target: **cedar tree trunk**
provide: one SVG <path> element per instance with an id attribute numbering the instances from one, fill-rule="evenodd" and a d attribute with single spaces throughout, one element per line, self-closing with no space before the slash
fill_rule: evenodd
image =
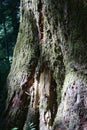
<path id="1" fill-rule="evenodd" d="M 8 91 L 7 106 L 5 115 L 6 119 L 6 130 L 11 130 L 11 128 L 18 127 L 19 130 L 26 130 L 28 123 L 33 122 L 36 126 L 36 130 L 87 130 L 87 1 L 85 0 L 21 0 L 21 13 L 20 26 L 16 45 L 14 51 L 14 56 L 13 61 L 10 72 L 7 82 Z"/>

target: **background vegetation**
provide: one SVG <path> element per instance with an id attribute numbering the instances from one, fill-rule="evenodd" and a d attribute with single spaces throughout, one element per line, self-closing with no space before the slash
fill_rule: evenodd
<path id="1" fill-rule="evenodd" d="M 14 46 L 16 42 L 17 35 L 19 26 L 20 13 L 20 9 L 19 4 L 20 6 L 20 0 L 0 0 L 0 119 L 3 115 L 3 111 L 5 107 L 5 103 L 6 93 L 5 89 L 6 91 L 5 85 L 7 76 L 9 72 L 12 61 L 13 52 Z M 1 121 L 0 123 L 1 125 Z"/>

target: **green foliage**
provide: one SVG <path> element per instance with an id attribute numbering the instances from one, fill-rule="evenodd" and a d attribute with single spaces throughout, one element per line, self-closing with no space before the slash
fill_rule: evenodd
<path id="1" fill-rule="evenodd" d="M 10 0 L 1 0 L 0 3 L 0 86 L 1 86 L 5 83 L 7 75 L 8 75 L 12 61 L 13 52 L 14 46 L 15 45 L 18 31 L 19 23 L 19 8 L 20 0 L 15 0 L 17 1 L 13 0 L 14 1 Z"/>
<path id="2" fill-rule="evenodd" d="M 18 130 L 18 128 L 14 127 L 16 128 L 12 128 L 11 130 Z"/>
<path id="3" fill-rule="evenodd" d="M 26 124 L 26 130 L 36 130 L 35 126 L 36 127 L 37 126 L 33 125 L 35 124 L 30 122 Z"/>
<path id="4" fill-rule="evenodd" d="M 24 129 L 29 130 L 36 130 L 35 126 L 36 127 L 34 124 L 35 123 L 28 122 L 30 123 L 26 123 L 26 128 Z M 10 130 L 19 130 L 17 129 L 19 128 L 15 127 Z"/>
<path id="5" fill-rule="evenodd" d="M 3 116 L 5 108 L 5 104 L 7 93 L 7 89 L 5 85 L 6 81 L 6 79 L 8 75 L 12 61 L 14 45 L 15 45 L 18 31 L 19 23 L 19 8 L 20 0 L 0 0 L 0 120 Z M 1 128 L 3 123 L 0 123 L 0 129 L 3 129 Z M 15 128 L 11 130 L 15 130 L 18 128 Z"/>

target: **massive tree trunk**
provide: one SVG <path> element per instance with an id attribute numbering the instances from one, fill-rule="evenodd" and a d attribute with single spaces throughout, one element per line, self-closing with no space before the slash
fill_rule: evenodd
<path id="1" fill-rule="evenodd" d="M 7 85 L 8 87 L 8 92 L 7 107 L 5 115 L 6 119 L 6 130 L 9 130 L 14 127 L 18 127 L 21 130 L 26 130 L 27 124 L 30 122 L 35 122 L 37 129 L 44 130 L 53 130 L 51 129 L 58 130 L 87 130 L 87 31 L 87 27 L 86 23 L 87 18 L 86 14 L 87 10 L 87 4 L 86 0 L 65 0 L 67 1 L 61 0 L 21 0 L 21 14 L 20 27 L 16 47 L 15 45 L 14 56 L 13 61 L 10 73 L 8 77 Z"/>

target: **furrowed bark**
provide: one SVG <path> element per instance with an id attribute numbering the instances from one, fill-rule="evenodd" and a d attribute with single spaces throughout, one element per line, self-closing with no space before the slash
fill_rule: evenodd
<path id="1" fill-rule="evenodd" d="M 87 44 L 86 28 L 87 30 L 86 22 L 86 18 L 87 2 L 83 0 L 68 0 L 64 1 L 64 0 L 58 1 L 50 0 L 38 0 L 34 1 L 21 0 L 21 20 L 17 43 L 14 52 L 14 58 L 9 76 L 8 77 L 8 105 L 6 113 L 6 116 L 8 120 L 7 125 L 8 130 L 13 127 L 17 126 L 21 130 L 25 130 L 29 122 L 35 122 L 37 129 L 44 130 L 53 130 L 51 129 L 58 130 L 56 129 L 65 130 L 85 130 L 87 127 L 87 103 L 86 99 L 87 91 L 87 76 L 86 78 L 87 60 Z M 24 111 L 24 105 L 27 108 Z"/>

